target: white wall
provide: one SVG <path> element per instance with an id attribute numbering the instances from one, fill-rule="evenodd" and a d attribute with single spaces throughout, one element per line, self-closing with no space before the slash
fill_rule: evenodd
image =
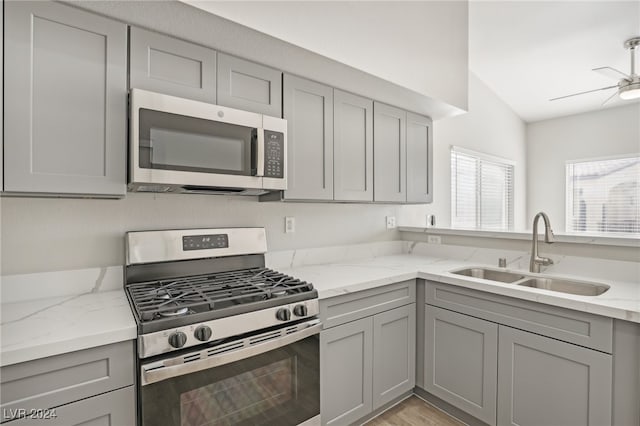
<path id="1" fill-rule="evenodd" d="M 467 108 L 467 93 L 466 78 L 468 58 L 468 1 L 415 1 L 405 2 L 383 1 L 332 1 L 328 2 L 292 1 L 201 1 L 181 0 L 186 3 L 247 26 L 410 89 L 427 96 L 438 99 L 463 109 Z"/>
<path id="2" fill-rule="evenodd" d="M 527 217 L 531 218 L 539 211 L 545 211 L 549 216 L 555 232 L 565 232 L 565 165 L 567 160 L 589 159 L 636 153 L 640 153 L 640 102 L 628 105 L 532 123 L 527 126 L 527 191 L 528 195 L 527 208 Z"/>
<path id="3" fill-rule="evenodd" d="M 469 112 L 463 115 L 434 122 L 434 198 L 432 204 L 419 206 L 401 206 L 398 223 L 402 225 L 425 226 L 426 214 L 435 214 L 437 227 L 449 228 L 451 223 L 451 207 L 450 150 L 453 145 L 515 161 L 514 192 L 514 227 L 519 230 L 524 226 L 526 203 L 526 154 L 525 123 L 499 98 L 481 81 L 473 73 L 469 73 Z"/>
<path id="4" fill-rule="evenodd" d="M 385 216 L 396 214 L 398 206 L 385 205 L 258 202 L 255 197 L 236 197 L 189 195 L 128 193 L 125 199 L 117 200 L 22 198 L 0 198 L 1 226 L 1 273 L 5 275 L 120 265 L 124 264 L 124 235 L 126 231 L 160 229 L 238 226 L 262 226 L 266 228 L 269 251 L 295 248 L 328 246 L 398 239 L 398 231 L 387 231 Z M 296 233 L 284 234 L 284 216 L 294 216 L 296 220 Z"/>

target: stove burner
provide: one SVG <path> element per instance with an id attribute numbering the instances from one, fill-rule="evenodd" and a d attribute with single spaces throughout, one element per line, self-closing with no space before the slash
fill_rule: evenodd
<path id="1" fill-rule="evenodd" d="M 257 305 L 278 298 L 284 298 L 313 291 L 313 286 L 305 282 L 263 267 L 259 267 L 232 271 L 226 271 L 186 277 L 130 284 L 126 287 L 141 321 L 146 322 L 169 317 L 181 317 L 203 312 L 220 311 L 240 305 Z"/>
<path id="2" fill-rule="evenodd" d="M 165 306 L 177 306 L 176 310 L 170 311 L 164 311 L 158 313 L 162 317 L 171 317 L 180 316 L 185 314 L 190 310 L 187 308 L 178 308 L 179 304 L 175 301 L 171 301 L 171 303 L 169 303 Z M 159 296 L 160 299 L 171 300 L 171 296 L 165 291 L 162 295 Z M 157 292 L 160 293 L 160 291 Z"/>

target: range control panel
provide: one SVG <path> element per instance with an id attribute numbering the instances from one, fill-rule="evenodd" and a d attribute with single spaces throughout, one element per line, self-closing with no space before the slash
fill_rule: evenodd
<path id="1" fill-rule="evenodd" d="M 279 178 L 284 178 L 284 133 L 279 132 L 264 130 L 265 152 L 264 165 L 265 163 L 264 177 Z"/>
<path id="2" fill-rule="evenodd" d="M 229 240 L 227 234 L 212 234 L 208 235 L 182 236 L 182 245 L 184 251 L 216 249 L 225 248 L 229 248 Z"/>

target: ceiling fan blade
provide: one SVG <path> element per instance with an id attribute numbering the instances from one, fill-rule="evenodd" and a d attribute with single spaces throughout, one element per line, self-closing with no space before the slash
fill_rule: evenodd
<path id="1" fill-rule="evenodd" d="M 591 71 L 599 72 L 598 73 L 609 78 L 616 80 L 623 78 L 628 80 L 632 77 L 614 68 L 606 66 L 607 67 L 603 67 L 595 68 Z"/>
<path id="2" fill-rule="evenodd" d="M 613 85 L 613 86 L 606 87 L 592 90 L 586 91 L 581 92 L 563 96 L 554 98 L 549 100 L 549 101 L 553 101 L 566 98 L 580 95 L 599 91 L 606 90 L 619 87 L 617 85 Z"/>
<path id="3" fill-rule="evenodd" d="M 608 103 L 617 95 L 618 95 L 618 91 L 616 91 L 602 103 L 602 106 L 606 105 Z"/>

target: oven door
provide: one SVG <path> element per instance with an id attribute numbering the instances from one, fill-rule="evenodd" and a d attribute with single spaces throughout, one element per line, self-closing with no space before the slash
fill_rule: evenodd
<path id="1" fill-rule="evenodd" d="M 130 102 L 131 107 L 130 138 L 130 184 L 162 184 L 192 187 L 262 188 L 265 166 L 263 116 L 259 114 L 132 88 Z"/>
<path id="2" fill-rule="evenodd" d="M 172 426 L 229 425 L 271 425 L 284 426 L 319 424 L 320 404 L 319 373 L 319 334 L 321 326 L 317 319 L 284 328 L 268 331 L 215 345 L 199 351 L 141 364 L 140 408 L 141 424 L 145 426 L 160 425 Z"/>

